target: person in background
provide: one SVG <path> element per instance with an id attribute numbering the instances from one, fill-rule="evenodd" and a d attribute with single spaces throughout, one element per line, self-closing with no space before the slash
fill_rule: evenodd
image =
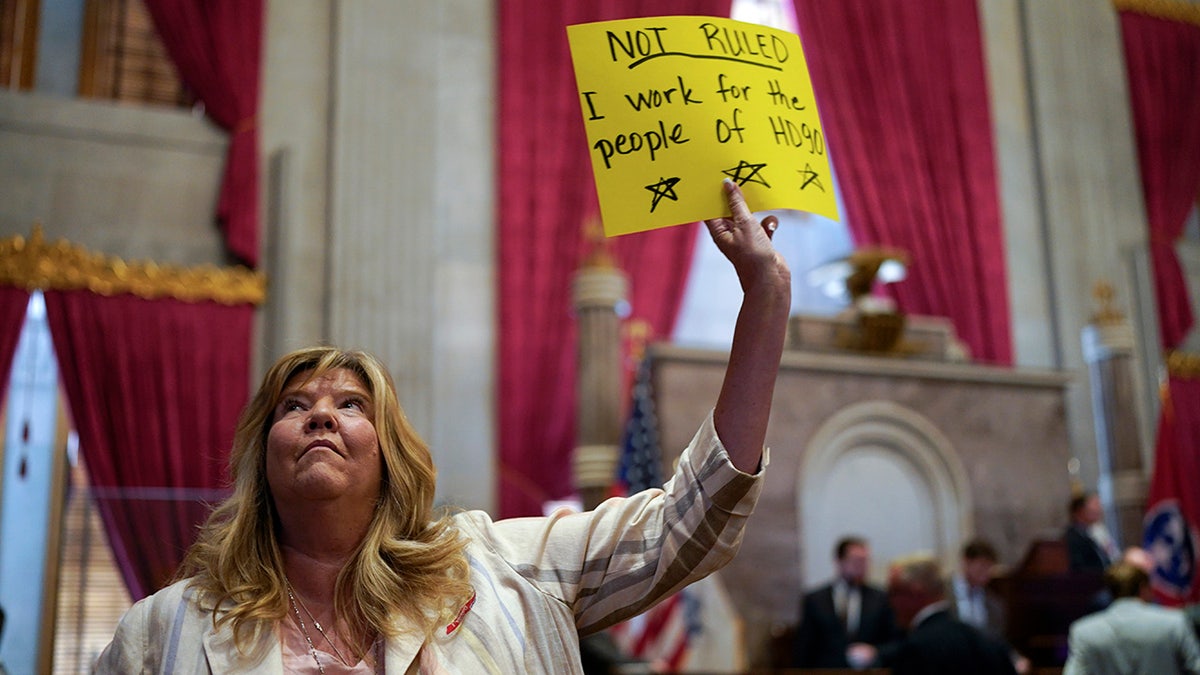
<path id="1" fill-rule="evenodd" d="M 1002 637 L 1005 629 L 1005 617 L 1003 605 L 999 598 L 987 588 L 998 560 L 997 552 L 990 543 L 981 539 L 973 539 L 963 546 L 961 552 L 960 567 L 950 580 L 953 599 L 951 610 L 954 616 L 960 620 L 990 633 L 996 637 Z"/>
<path id="2" fill-rule="evenodd" d="M 952 576 L 950 588 L 952 597 L 951 612 L 954 617 L 983 631 L 995 639 L 1007 643 L 1006 630 L 1006 614 L 1003 602 L 988 587 L 998 561 L 998 554 L 990 542 L 980 538 L 969 540 L 962 548 L 959 571 Z M 1009 650 L 1018 674 L 1029 672 L 1031 665 L 1029 660 L 1014 650 Z"/>
<path id="3" fill-rule="evenodd" d="M 1071 624 L 1068 638 L 1069 654 L 1063 671 L 1064 675 L 1121 675 L 1136 674 L 1159 675 L 1200 674 L 1200 645 L 1186 616 L 1181 610 L 1150 604 L 1151 592 L 1149 575 L 1135 563 L 1120 561 L 1105 571 L 1105 583 L 1114 600 L 1107 609 L 1082 617 Z"/>
<path id="4" fill-rule="evenodd" d="M 1070 521 L 1064 533 L 1064 539 L 1067 545 L 1070 572 L 1088 571 L 1102 572 L 1119 557 L 1119 552 L 1103 524 L 1103 509 L 1099 496 L 1093 492 L 1085 492 L 1073 497 L 1070 501 L 1068 507 Z"/>
<path id="5" fill-rule="evenodd" d="M 727 181 L 723 189 L 732 215 L 705 221 L 713 241 L 734 267 L 744 294 L 718 399 L 664 487 L 606 501 L 590 512 L 493 521 L 485 512 L 438 513 L 432 508 L 437 476 L 430 451 L 407 420 L 386 367 L 370 354 L 322 346 L 298 350 L 280 358 L 268 371 L 237 425 L 230 461 L 233 494 L 214 510 L 185 559 L 179 581 L 136 603 L 123 618 L 95 667 L 98 673 L 448 673 L 582 673 L 579 638 L 633 616 L 727 563 L 735 554 L 763 483 L 765 434 L 790 310 L 790 272 L 771 242 L 778 219 L 753 217 L 736 185 Z"/>
<path id="6" fill-rule="evenodd" d="M 870 548 L 866 539 L 855 536 L 846 536 L 837 543 L 834 550 L 837 577 L 832 582 L 805 594 L 801 602 L 800 624 L 795 637 L 793 665 L 802 668 L 859 668 L 883 663 L 887 656 L 879 653 L 879 647 L 892 643 L 899 637 L 894 616 L 885 592 L 867 583 L 866 576 L 870 566 Z"/>
<path id="7" fill-rule="evenodd" d="M 940 675 L 966 673 L 977 675 L 1010 675 L 1016 672 L 1008 647 L 979 629 L 955 618 L 951 612 L 951 601 L 947 600 L 941 567 L 936 559 L 927 555 L 915 555 L 892 562 L 889 572 L 888 595 L 899 623 L 908 631 L 889 660 L 893 675 Z"/>

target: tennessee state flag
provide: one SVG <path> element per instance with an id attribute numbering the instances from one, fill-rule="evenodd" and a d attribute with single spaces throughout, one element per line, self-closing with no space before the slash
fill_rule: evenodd
<path id="1" fill-rule="evenodd" d="M 1197 582 L 1197 545 L 1200 529 L 1200 378 L 1171 375 L 1163 402 L 1156 445 L 1156 460 L 1147 500 L 1143 545 L 1155 561 L 1152 583 L 1156 598 L 1163 604 L 1177 606 L 1200 601 L 1200 586 Z"/>

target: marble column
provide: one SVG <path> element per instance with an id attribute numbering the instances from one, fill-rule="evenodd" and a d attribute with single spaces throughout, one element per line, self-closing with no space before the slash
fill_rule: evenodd
<path id="1" fill-rule="evenodd" d="M 603 241 L 598 241 L 595 249 L 577 272 L 572 283 L 572 298 L 578 322 L 578 420 L 577 441 L 573 461 L 575 487 L 581 497 L 584 509 L 591 509 L 603 500 L 613 480 L 618 460 L 621 425 L 620 379 L 621 373 L 620 310 L 625 304 L 628 284 L 626 276 L 616 266 Z"/>
<path id="2" fill-rule="evenodd" d="M 489 0 L 452 0 L 418 4 L 377 0 L 340 0 L 330 4 L 330 69 L 325 178 L 329 189 L 323 230 L 303 228 L 287 238 L 291 279 L 322 274 L 328 279 L 322 293 L 303 288 L 291 305 L 323 317 L 325 339 L 340 346 L 370 350 L 390 367 L 406 416 L 428 444 L 438 469 L 437 501 L 463 508 L 493 509 L 496 486 L 494 417 L 495 269 L 493 178 L 492 5 Z M 304 153 L 317 151 L 296 142 L 296 170 L 306 172 Z M 299 12 L 306 4 L 288 1 L 280 12 Z M 309 106 L 297 105 L 295 114 L 308 114 Z M 312 188 L 304 179 L 298 195 Z M 300 246 L 313 255 L 296 256 Z"/>
<path id="3" fill-rule="evenodd" d="M 1139 399 L 1134 402 L 1144 432 L 1143 445 L 1153 441 L 1145 433 L 1158 405 L 1153 392 L 1157 321 L 1149 263 L 1146 220 L 1130 106 L 1113 104 L 1129 100 L 1119 19 L 1112 2 L 1104 0 L 978 0 L 986 53 L 999 191 L 1006 238 L 1005 256 L 1016 366 L 1079 371 L 1086 369 L 1078 336 L 1089 321 L 1091 282 L 1106 277 L 1124 300 L 1136 336 Z M 1067 410 L 1071 450 L 1079 459 L 1079 478 L 1086 484 L 1095 484 L 1099 472 L 1093 451 L 1096 442 L 1089 389 L 1081 377 L 1068 389 Z"/>
<path id="4" fill-rule="evenodd" d="M 1119 545 L 1124 547 L 1140 544 L 1147 485 L 1136 405 L 1136 376 L 1137 370 L 1134 331 L 1122 313 L 1112 307 L 1113 291 L 1107 284 L 1099 284 L 1095 292 L 1102 305 L 1082 332 L 1083 355 L 1088 367 L 1095 423 L 1098 472 L 1097 489 L 1105 508 L 1108 525 Z"/>

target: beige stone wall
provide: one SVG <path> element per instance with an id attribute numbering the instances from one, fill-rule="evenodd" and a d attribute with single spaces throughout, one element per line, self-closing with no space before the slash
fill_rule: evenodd
<path id="1" fill-rule="evenodd" d="M 762 497 L 748 527 L 741 552 L 722 575 L 745 621 L 748 653 L 761 656 L 770 630 L 796 622 L 801 591 L 829 580 L 803 571 L 803 533 L 797 507 L 803 500 L 801 486 L 822 477 L 805 475 L 805 462 L 814 436 L 829 419 L 849 406 L 873 400 L 896 405 L 935 426 L 965 473 L 968 512 L 952 514 L 962 519 L 961 536 L 981 535 L 996 544 L 1004 564 L 1015 564 L 1035 537 L 1060 535 L 1070 488 L 1066 466 L 1069 454 L 1065 412 L 1065 374 L 1042 371 L 1009 371 L 965 365 L 788 351 L 777 383 L 767 441 L 771 454 Z M 725 369 L 725 353 L 655 346 L 654 387 L 664 451 L 670 460 L 685 445 L 715 401 Z M 946 540 L 940 554 L 951 562 L 964 539 Z M 855 502 L 868 511 L 876 506 L 875 496 L 866 492 Z M 887 560 L 875 560 L 876 581 Z"/>
<path id="2" fill-rule="evenodd" d="M 185 265 L 227 263 L 214 217 L 219 178 L 224 163 L 225 135 L 207 121 L 186 111 L 131 107 L 0 90 L 0 236 L 27 235 L 35 221 L 41 223 L 48 239 L 64 238 L 95 251 L 132 260 L 149 260 Z"/>

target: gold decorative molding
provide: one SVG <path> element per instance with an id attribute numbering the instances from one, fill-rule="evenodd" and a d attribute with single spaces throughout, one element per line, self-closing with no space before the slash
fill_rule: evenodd
<path id="1" fill-rule="evenodd" d="M 129 262 L 85 249 L 64 239 L 50 243 L 45 241 L 40 225 L 35 224 L 29 238 L 18 235 L 0 241 L 0 285 L 14 286 L 31 290 L 87 290 L 103 296 L 130 294 L 146 299 L 171 298 L 186 302 L 213 301 L 224 305 L 263 304 L 266 293 L 266 278 L 264 274 L 241 266 L 222 268 L 210 265 L 187 268 L 141 261 Z"/>
<path id="2" fill-rule="evenodd" d="M 1162 19 L 1200 25 L 1200 5 L 1180 0 L 1114 0 L 1113 5 L 1117 11 L 1130 11 Z"/>
<path id="3" fill-rule="evenodd" d="M 647 345 L 653 337 L 653 327 L 649 321 L 641 318 L 633 318 L 624 323 L 622 331 L 627 339 L 630 359 L 635 368 L 641 362 L 645 355 Z"/>
<path id="4" fill-rule="evenodd" d="M 1200 378 L 1200 354 L 1190 352 L 1178 351 L 1169 351 L 1166 355 L 1166 363 L 1168 372 L 1171 376 L 1183 379 L 1195 379 Z"/>
<path id="5" fill-rule="evenodd" d="M 594 213 L 585 219 L 582 225 L 584 240 L 589 249 L 586 254 L 580 268 L 616 269 L 617 265 L 609 239 L 605 236 L 602 223 L 598 214 Z"/>

